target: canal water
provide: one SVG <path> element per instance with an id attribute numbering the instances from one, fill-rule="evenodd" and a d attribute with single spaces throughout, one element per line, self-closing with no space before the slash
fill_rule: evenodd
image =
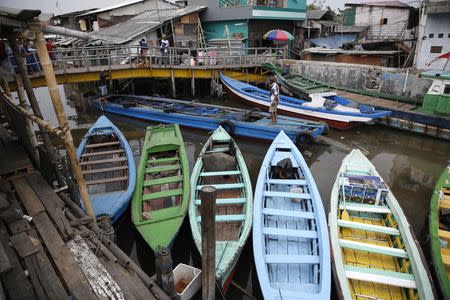
<path id="1" fill-rule="evenodd" d="M 450 142 L 375 125 L 361 127 L 345 131 L 330 130 L 329 137 L 351 148 L 355 144 L 368 151 L 368 157 L 378 170 L 397 198 L 408 220 L 421 244 L 426 241 L 426 222 L 431 194 L 435 183 L 450 157 Z M 303 153 L 317 184 L 326 212 L 328 212 L 330 192 L 342 159 L 347 155 L 346 151 L 336 145 L 312 144 L 304 148 Z M 118 245 L 150 275 L 154 274 L 154 254 L 139 235 L 131 223 L 129 210 L 122 219 L 117 222 L 116 230 Z M 80 101 L 82 92 L 72 86 L 60 86 L 66 111 L 75 141 L 76 147 L 86 131 L 100 114 L 94 111 L 82 112 Z M 238 264 L 234 281 L 258 299 L 262 299 L 253 260 L 251 239 L 249 239 Z M 201 267 L 199 254 L 192 239 L 188 221 L 186 217 L 172 250 L 174 264 L 185 263 Z M 254 188 L 261 163 L 270 143 L 238 138 L 237 142 L 245 158 Z M 128 139 L 135 155 L 136 164 L 138 163 L 144 136 L 144 130 L 150 123 L 111 115 L 107 116 L 119 127 Z M 186 147 L 191 169 L 203 145 L 208 138 L 208 132 L 182 128 L 182 132 Z M 46 88 L 40 88 L 35 90 L 45 119 L 57 124 L 52 105 Z M 225 299 L 249 299 L 232 285 Z M 234 106 L 241 104 L 228 101 L 225 96 L 224 100 L 207 99 L 208 102 Z"/>

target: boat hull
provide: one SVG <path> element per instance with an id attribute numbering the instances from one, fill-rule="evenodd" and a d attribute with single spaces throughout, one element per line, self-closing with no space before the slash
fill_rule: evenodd
<path id="1" fill-rule="evenodd" d="M 299 136 L 304 135 L 314 139 L 323 134 L 327 134 L 328 128 L 325 123 L 310 122 L 302 122 L 297 119 L 288 117 L 281 116 L 276 124 L 270 124 L 270 119 L 262 119 L 252 122 L 246 122 L 233 119 L 216 118 L 201 116 L 189 115 L 175 112 L 169 113 L 156 109 L 137 107 L 124 108 L 122 105 L 111 102 L 103 103 L 101 106 L 97 100 L 92 100 L 91 105 L 97 109 L 106 112 L 144 120 L 148 120 L 157 122 L 178 124 L 187 127 L 211 131 L 217 129 L 220 125 L 227 126 L 231 123 L 232 128 L 230 134 L 238 136 L 253 138 L 272 141 L 282 129 L 291 139 L 291 140 L 299 144 Z M 178 103 L 191 104 L 186 101 L 180 101 L 174 100 Z"/>

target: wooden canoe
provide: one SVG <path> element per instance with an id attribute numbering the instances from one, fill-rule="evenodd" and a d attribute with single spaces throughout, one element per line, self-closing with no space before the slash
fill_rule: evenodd
<path id="1" fill-rule="evenodd" d="M 423 254 L 418 246 L 408 222 L 397 200 L 368 159 L 356 148 L 343 161 L 332 189 L 329 220 L 331 243 L 338 288 L 343 299 L 434 299 L 434 293 L 426 263 L 422 258 Z M 342 196 L 345 191 L 345 202 Z"/>
<path id="2" fill-rule="evenodd" d="M 223 128 L 219 127 L 213 133 L 203 148 L 194 167 L 191 178 L 191 201 L 189 207 L 189 216 L 192 233 L 198 250 L 201 254 L 201 240 L 200 191 L 203 186 L 215 186 L 217 193 L 216 207 L 217 212 L 216 219 L 216 280 L 225 293 L 228 288 L 237 262 L 250 233 L 252 222 L 252 200 L 253 196 L 250 178 L 244 159 L 236 143 Z M 220 162 L 219 171 L 213 171 L 217 166 L 210 163 L 203 163 L 218 153 L 232 163 L 226 166 Z"/>
<path id="3" fill-rule="evenodd" d="M 329 238 L 326 217 L 321 198 L 313 178 L 301 153 L 285 133 L 281 131 L 275 139 L 268 150 L 261 167 L 255 191 L 254 205 L 253 240 L 254 257 L 258 277 L 264 299 L 329 299 L 331 287 L 331 271 Z M 278 165 L 286 159 L 290 160 L 292 168 L 289 176 L 284 175 Z"/>
<path id="4" fill-rule="evenodd" d="M 183 139 L 178 125 L 160 125 L 147 127 L 144 144 L 139 162 L 136 188 L 132 201 L 132 220 L 137 229 L 149 246 L 156 252 L 159 247 L 171 247 L 185 216 L 188 207 L 190 186 L 189 179 L 189 166 Z"/>
<path id="5" fill-rule="evenodd" d="M 442 222 L 441 220 L 450 214 L 450 166 L 447 166 L 437 182 L 433 193 L 430 205 L 429 224 L 429 234 L 431 238 L 431 255 L 435 273 L 444 299 L 450 299 L 450 227 Z"/>
<path id="6" fill-rule="evenodd" d="M 128 206 L 135 186 L 136 176 L 136 172 L 133 154 L 131 149 L 125 137 L 117 127 L 111 123 L 109 119 L 104 116 L 100 116 L 94 125 L 91 127 L 83 138 L 77 150 L 77 158 L 85 179 L 95 215 L 98 216 L 106 215 L 111 217 L 113 222 L 117 220 L 124 212 Z"/>

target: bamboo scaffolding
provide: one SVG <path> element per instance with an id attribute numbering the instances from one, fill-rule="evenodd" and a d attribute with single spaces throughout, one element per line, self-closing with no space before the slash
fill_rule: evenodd
<path id="1" fill-rule="evenodd" d="M 17 95 L 18 95 L 20 106 L 25 109 L 27 109 L 26 99 L 25 92 L 24 90 L 22 81 L 19 75 L 15 74 L 14 73 L 14 78 L 16 86 Z M 36 149 L 37 145 L 37 140 L 35 134 L 33 130 L 31 119 L 27 117 L 26 121 L 26 125 L 29 137 L 30 137 L 33 148 Z"/>
<path id="2" fill-rule="evenodd" d="M 77 160 L 75 147 L 74 145 L 72 136 L 68 125 L 68 121 L 62 103 L 53 67 L 47 50 L 43 33 L 39 24 L 29 26 L 31 27 L 29 28 L 36 33 L 34 42 L 47 84 L 50 96 L 59 125 L 65 134 L 64 143 L 70 162 L 72 171 L 77 182 L 80 195 L 87 213 L 90 216 L 96 217 L 95 216 L 89 194 L 87 188 L 85 179 Z"/>

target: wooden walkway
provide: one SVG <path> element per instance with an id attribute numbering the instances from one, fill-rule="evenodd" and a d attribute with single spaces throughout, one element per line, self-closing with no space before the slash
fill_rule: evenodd
<path id="1" fill-rule="evenodd" d="M 418 108 L 414 105 L 402 102 L 385 99 L 381 98 L 354 93 L 341 90 L 336 90 L 336 92 L 339 96 L 344 97 L 359 103 L 386 108 L 389 109 L 394 109 L 408 111 Z"/>
<path id="2" fill-rule="evenodd" d="M 90 226 L 90 220 L 81 209 L 66 196 L 56 194 L 37 171 L 31 174 L 27 171 L 8 178 L 11 180 L 0 179 L 0 280 L 0 299 L 149 299 L 169 299 L 156 285 L 152 285 L 150 279 L 116 246 L 106 238 L 97 236 L 99 232 Z M 0 151 L 0 158 L 10 157 L 8 152 L 2 151 L 3 147 Z M 15 162 L 25 163 L 23 159 Z"/>

